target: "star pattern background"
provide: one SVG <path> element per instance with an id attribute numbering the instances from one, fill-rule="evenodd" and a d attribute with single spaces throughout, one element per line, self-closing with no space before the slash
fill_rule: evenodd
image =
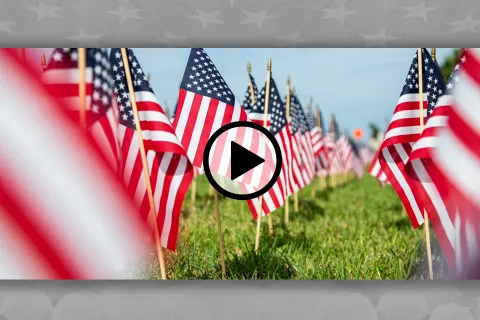
<path id="1" fill-rule="evenodd" d="M 0 0 L 2 11 L 0 15 L 0 35 L 5 46 L 56 47 L 62 42 L 71 46 L 100 46 L 107 47 L 130 46 L 169 47 L 173 46 L 192 47 L 211 47 L 268 46 L 283 47 L 352 46 L 356 47 L 439 46 L 459 47 L 477 39 L 480 28 L 480 7 L 477 0 L 371 0 L 367 1 L 353 0 L 330 0 L 326 1 L 312 0 L 200 0 L 196 1 L 180 0 L 22 0 L 15 1 Z"/>

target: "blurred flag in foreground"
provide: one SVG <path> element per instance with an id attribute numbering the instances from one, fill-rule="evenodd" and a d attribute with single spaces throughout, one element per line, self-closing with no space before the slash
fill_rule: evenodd
<path id="1" fill-rule="evenodd" d="M 0 117 L 0 144 L 4 151 L 0 155 L 0 279 L 94 279 L 125 278 L 143 257 L 147 236 L 146 229 L 124 189 L 97 148 L 91 137 L 87 137 L 65 112 L 64 107 L 48 93 L 38 77 L 22 65 L 11 50 L 1 49 L 0 54 L 0 91 L 4 116 Z"/>
<path id="2" fill-rule="evenodd" d="M 118 143 L 117 132 L 119 120 L 118 116 L 119 110 L 113 95 L 113 82 L 110 63 L 107 56 L 107 48 L 86 48 L 86 68 L 85 72 L 86 100 L 86 120 L 88 129 L 115 171 L 118 170 L 118 163 L 120 155 L 120 148 Z M 53 52 L 42 77 L 42 79 L 54 96 L 60 99 L 78 122 L 80 118 L 79 114 L 80 100 L 79 89 L 80 71 L 78 65 L 78 48 L 56 48 Z"/>
<path id="3" fill-rule="evenodd" d="M 470 48 L 465 51 L 462 64 L 458 76 L 458 81 L 455 85 L 449 104 L 451 106 L 448 116 L 446 127 L 439 129 L 438 140 L 435 148 L 431 149 L 433 162 L 436 170 L 432 170 L 432 180 L 449 210 L 449 217 L 453 223 L 453 229 L 450 235 L 455 253 L 454 258 L 456 270 L 456 276 L 468 278 L 480 278 L 479 244 L 480 238 L 480 199 L 477 194 L 480 189 L 480 54 L 479 48 Z"/>

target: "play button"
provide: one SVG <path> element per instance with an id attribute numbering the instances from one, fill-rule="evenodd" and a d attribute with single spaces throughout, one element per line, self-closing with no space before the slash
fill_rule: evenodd
<path id="1" fill-rule="evenodd" d="M 282 158 L 280 147 L 274 136 L 265 128 L 252 122 L 240 121 L 227 124 L 219 129 L 211 136 L 206 145 L 203 156 L 203 168 L 206 176 L 213 188 L 225 196 L 237 200 L 246 200 L 259 197 L 273 187 L 281 172 Z"/>
<path id="2" fill-rule="evenodd" d="M 262 158 L 233 141 L 231 141 L 231 180 L 234 180 L 244 174 L 266 161 Z"/>

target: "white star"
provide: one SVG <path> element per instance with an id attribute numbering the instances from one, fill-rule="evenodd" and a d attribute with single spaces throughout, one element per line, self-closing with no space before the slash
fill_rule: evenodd
<path id="1" fill-rule="evenodd" d="M 425 3 L 422 3 L 416 6 L 408 6 L 403 8 L 408 11 L 404 19 L 409 18 L 414 18 L 416 17 L 424 19 L 426 21 L 428 20 L 428 16 L 427 18 L 428 13 L 436 9 L 436 7 L 427 7 Z"/>
<path id="2" fill-rule="evenodd" d="M 320 19 L 335 19 L 340 22 L 340 23 L 343 27 L 344 23 L 345 17 L 359 13 L 356 11 L 350 11 L 346 9 L 346 4 L 334 9 L 324 9 L 325 15 Z"/>
<path id="3" fill-rule="evenodd" d="M 372 45 L 375 46 L 385 46 L 385 45 L 388 41 L 392 41 L 397 39 L 401 39 L 399 37 L 391 36 L 386 35 L 386 29 L 382 29 L 379 33 L 375 34 L 369 34 L 371 35 L 365 34 L 359 34 L 366 39 L 366 46 Z"/>
<path id="4" fill-rule="evenodd" d="M 222 10 L 215 11 L 210 13 L 202 11 L 197 9 L 197 13 L 196 15 L 189 17 L 196 20 L 197 20 L 201 22 L 204 29 L 211 23 L 214 24 L 225 24 L 225 22 L 219 19 L 218 16 L 222 11 Z"/>
<path id="5" fill-rule="evenodd" d="M 300 30 L 296 30 L 298 31 L 294 34 L 293 35 L 277 36 L 277 38 L 286 42 L 299 44 L 306 43 L 310 43 L 311 41 L 307 39 L 303 38 L 300 37 Z"/>
<path id="6" fill-rule="evenodd" d="M 61 7 L 57 7 L 45 5 L 43 2 L 39 2 L 38 6 L 36 7 L 29 7 L 29 9 L 34 11 L 37 13 L 37 17 L 36 22 L 38 22 L 43 19 L 48 17 L 62 19 L 61 17 L 57 15 L 57 11 L 62 9 Z"/>
<path id="7" fill-rule="evenodd" d="M 169 32 L 165 30 L 164 31 L 164 37 L 158 39 L 152 42 L 157 43 L 162 43 L 166 45 L 166 47 L 176 47 L 179 43 L 183 43 L 184 44 L 187 37 L 185 36 L 178 35 L 174 35 Z"/>
<path id="8" fill-rule="evenodd" d="M 240 22 L 240 24 L 256 24 L 259 29 L 263 28 L 262 27 L 263 22 L 276 18 L 275 16 L 271 15 L 268 14 L 268 10 L 264 10 L 257 12 L 256 13 L 247 11 L 243 9 L 242 10 L 246 15 L 246 17 L 244 21 Z"/>
<path id="9" fill-rule="evenodd" d="M 468 17 L 467 17 L 463 20 L 449 23 L 449 25 L 453 26 L 455 28 L 449 33 L 455 33 L 465 31 L 477 32 L 476 27 L 475 29 L 476 25 L 480 22 L 479 20 L 473 20 L 470 14 Z"/>
<path id="10" fill-rule="evenodd" d="M 120 3 L 119 6 L 117 10 L 116 11 L 112 11 L 106 12 L 112 14 L 113 14 L 118 16 L 120 20 L 120 25 L 121 27 L 124 23 L 124 22 L 130 19 L 143 19 L 145 18 L 139 15 L 139 14 L 142 10 L 134 8 L 128 8 L 124 6 Z"/>
<path id="11" fill-rule="evenodd" d="M 102 34 L 92 35 L 86 33 L 82 30 L 80 28 L 78 35 L 76 36 L 72 36 L 66 37 L 63 39 L 76 41 L 81 47 L 92 46 L 94 47 L 97 46 L 97 41 L 106 34 Z"/>
<path id="12" fill-rule="evenodd" d="M 10 28 L 13 26 L 18 25 L 17 23 L 6 21 L 0 21 L 0 31 L 7 32 L 5 33 L 15 34 L 15 32 Z"/>

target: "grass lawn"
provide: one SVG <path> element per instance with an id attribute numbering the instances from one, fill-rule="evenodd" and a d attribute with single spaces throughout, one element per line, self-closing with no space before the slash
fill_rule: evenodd
<path id="1" fill-rule="evenodd" d="M 227 279 L 421 279 L 428 278 L 423 226 L 413 231 L 407 215 L 403 213 L 400 201 L 391 187 L 381 188 L 375 179 L 366 174 L 362 180 L 352 180 L 343 186 L 316 192 L 314 200 L 309 186 L 299 192 L 299 212 L 293 212 L 293 197 L 290 197 L 290 222 L 284 226 L 284 207 L 272 213 L 274 235 L 269 235 L 267 217 L 263 218 L 263 226 L 260 251 L 255 255 L 254 248 L 256 225 L 245 202 L 220 197 L 220 208 L 225 248 Z M 196 208 L 192 208 L 189 194 L 185 199 L 179 239 L 176 253 L 166 253 L 168 279 L 222 279 L 217 229 L 214 212 L 214 199 L 209 190 L 209 184 L 204 175 L 197 178 L 197 189 Z M 446 264 L 432 233 L 432 242 L 434 273 L 436 279 L 446 278 L 448 272 Z M 155 254 L 142 272 L 141 278 L 160 279 L 160 274 Z M 316 179 L 313 185 L 318 188 L 319 183 Z"/>

